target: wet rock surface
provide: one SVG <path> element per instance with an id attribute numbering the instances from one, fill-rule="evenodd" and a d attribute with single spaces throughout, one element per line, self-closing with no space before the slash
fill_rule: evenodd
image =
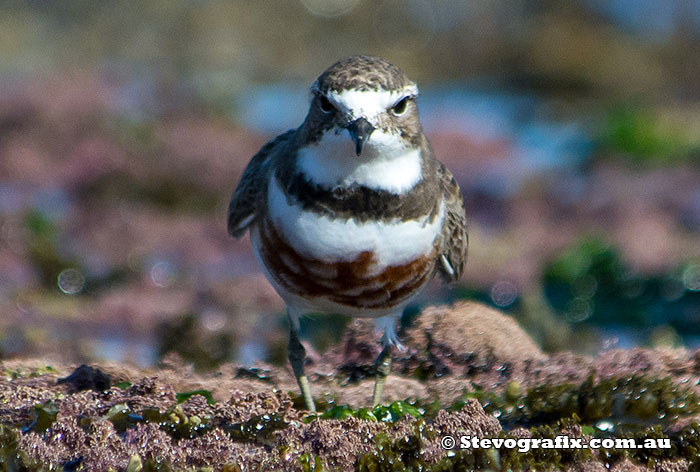
<path id="1" fill-rule="evenodd" d="M 371 365 L 379 335 L 366 322 L 353 322 L 341 343 L 307 366 L 320 412 L 310 416 L 302 407 L 290 368 L 267 365 L 249 369 L 229 363 L 209 374 L 200 374 L 172 355 L 152 370 L 107 363 L 96 366 L 79 366 L 43 359 L 4 360 L 0 364 L 0 464 L 7 470 L 42 470 L 47 467 L 77 470 L 220 470 L 446 470 L 465 468 L 600 470 L 688 470 L 694 463 L 700 442 L 698 438 L 700 354 L 683 350 L 610 350 L 594 358 L 563 353 L 550 356 L 543 354 L 510 318 L 490 308 L 471 302 L 427 308 L 414 325 L 402 334 L 405 350 L 394 353 L 394 372 L 388 380 L 383 406 L 368 409 L 373 381 Z M 485 449 L 473 448 L 446 450 L 440 442 L 446 435 L 500 438 L 552 438 L 560 434 L 582 438 L 601 437 L 670 438 L 673 448 L 638 451 L 607 450 Z"/>

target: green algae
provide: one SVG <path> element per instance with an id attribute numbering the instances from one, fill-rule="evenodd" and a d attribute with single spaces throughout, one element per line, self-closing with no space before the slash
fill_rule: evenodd
<path id="1" fill-rule="evenodd" d="M 428 470 L 428 463 L 426 462 L 423 445 L 426 440 L 435 438 L 435 432 L 429 427 L 424 418 L 418 417 L 413 420 L 411 433 L 396 439 L 392 439 L 385 433 L 378 433 L 374 439 L 375 449 L 359 458 L 356 464 L 356 470 L 366 472 L 403 471 L 407 470 L 420 471 Z"/>
<path id="2" fill-rule="evenodd" d="M 390 440 L 388 436 L 384 434 L 378 434 L 375 439 L 375 450 L 362 456 L 359 460 L 356 468 L 360 471 L 367 472 L 417 470 L 425 470 L 428 465 L 423 457 L 422 446 L 422 442 L 419 435 L 414 434 L 408 435 L 397 440 Z"/>
<path id="3" fill-rule="evenodd" d="M 598 141 L 602 151 L 612 152 L 615 158 L 626 160 L 631 164 L 653 167 L 675 165 L 692 161 L 695 156 L 693 151 L 697 149 L 698 143 L 692 132 L 679 121 L 673 125 L 669 126 L 673 121 L 653 110 L 637 104 L 618 104 L 610 109 L 603 121 L 602 131 Z"/>
<path id="4" fill-rule="evenodd" d="M 112 422 L 115 427 L 127 418 L 131 413 L 131 411 L 128 405 L 124 403 L 123 403 L 112 406 L 104 416 L 104 418 Z"/>
<path id="5" fill-rule="evenodd" d="M 348 405 L 340 405 L 332 406 L 328 409 L 319 415 L 309 415 L 305 422 L 310 422 L 317 418 L 326 419 L 337 419 L 341 420 L 348 417 L 353 417 L 368 421 L 393 422 L 397 421 L 406 415 L 409 415 L 418 418 L 422 416 L 423 412 L 414 406 L 408 401 L 395 401 L 388 405 L 379 405 L 373 408 L 363 408 L 355 409 Z"/>
<path id="6" fill-rule="evenodd" d="M 143 469 L 143 464 L 141 459 L 139 455 L 133 454 L 130 458 L 129 462 L 125 470 L 125 472 L 141 472 Z"/>
<path id="7" fill-rule="evenodd" d="M 40 463 L 33 459 L 24 451 L 20 449 L 21 435 L 19 430 L 9 425 L 0 423 L 0 472 L 14 472 L 18 471 L 27 472 L 65 471 L 63 467 L 58 467 L 54 465 Z"/>
<path id="8" fill-rule="evenodd" d="M 574 435 L 583 434 L 599 438 L 631 438 L 640 443 L 649 439 L 669 439 L 670 449 L 598 449 L 597 459 L 610 466 L 625 458 L 641 464 L 652 464 L 664 459 L 686 458 L 694 466 L 700 465 L 700 426 L 695 422 L 672 434 L 666 429 L 680 418 L 700 413 L 700 402 L 697 395 L 687 387 L 673 383 L 670 378 L 658 379 L 641 376 L 632 376 L 595 381 L 592 376 L 580 384 L 568 383 L 537 386 L 526 390 L 517 382 L 511 382 L 499 393 L 488 391 L 471 392 L 449 408 L 454 411 L 461 409 L 468 398 L 476 398 L 488 413 L 497 418 L 504 428 L 496 438 L 517 438 L 508 431 L 515 427 L 524 427 L 531 438 L 552 439 L 561 434 Z M 412 433 L 398 439 L 382 432 L 374 438 L 374 449 L 357 460 L 356 469 L 366 471 L 416 470 L 425 471 L 440 471 L 469 469 L 522 470 L 560 469 L 575 466 L 593 458 L 590 449 L 573 450 L 535 448 L 525 452 L 506 448 L 450 450 L 437 463 L 428 463 L 424 455 L 426 443 L 435 440 L 437 433 L 430 425 L 440 408 L 436 401 L 425 405 L 403 401 L 371 408 L 358 408 L 330 403 L 323 413 L 308 416 L 307 421 L 354 417 L 366 421 L 396 422 L 407 415 L 411 417 Z M 213 423 L 209 417 L 186 415 L 179 403 L 163 411 L 150 407 L 135 413 L 126 402 L 112 406 L 103 416 L 121 433 L 141 423 L 155 423 L 175 439 L 194 438 L 212 429 Z M 258 415 L 247 421 L 230 425 L 226 430 L 234 441 L 252 442 L 275 447 L 274 433 L 290 426 L 290 422 L 281 413 Z M 18 450 L 20 430 L 8 425 L 0 425 L 0 470 L 45 470 L 45 466 L 34 464 Z M 47 432 L 55 420 L 58 410 L 52 401 L 35 405 L 31 424 L 24 429 L 40 434 Z M 162 471 L 173 470 L 167 463 L 131 457 L 130 466 L 134 471 Z M 323 470 L 323 458 L 303 453 L 298 459 L 302 470 L 316 471 Z M 86 429 L 93 420 L 83 416 L 78 423 Z M 194 395 L 202 392 L 182 392 Z"/>
<path id="9" fill-rule="evenodd" d="M 173 405 L 164 412 L 160 412 L 158 408 L 147 408 L 142 411 L 141 416 L 145 422 L 155 423 L 159 425 L 160 429 L 164 431 L 175 439 L 191 439 L 201 435 L 210 430 L 210 416 L 205 416 L 193 415 L 189 416 L 185 415 L 180 405 Z"/>
<path id="10" fill-rule="evenodd" d="M 55 286 L 57 278 L 60 272 L 68 267 L 78 267 L 77 261 L 64 258 L 58 248 L 59 229 L 56 224 L 40 211 L 33 210 L 27 213 L 24 218 L 24 224 L 27 230 L 27 254 L 33 266 L 38 272 L 44 285 L 49 288 Z"/>
<path id="11" fill-rule="evenodd" d="M 49 429 L 52 426 L 56 419 L 59 411 L 57 406 L 51 401 L 50 401 L 34 406 L 32 413 L 32 420 L 30 424 L 21 429 L 24 432 L 32 431 L 42 433 Z"/>
<path id="12" fill-rule="evenodd" d="M 638 376 L 616 379 L 607 379 L 597 382 L 591 377 L 581 384 L 568 383 L 539 386 L 524 392 L 518 383 L 512 381 L 501 394 L 483 391 L 471 392 L 451 406 L 449 410 L 458 411 L 463 407 L 467 398 L 476 398 L 486 411 L 498 419 L 505 428 L 497 437 L 517 439 L 507 431 L 517 426 L 528 428 L 529 437 L 553 440 L 557 435 L 568 434 L 578 426 L 583 434 L 600 438 L 629 438 L 642 445 L 645 440 L 668 439 L 672 448 L 630 449 L 599 449 L 599 457 L 608 467 L 624 458 L 643 464 L 652 465 L 660 460 L 684 458 L 700 466 L 700 427 L 694 423 L 673 434 L 666 433 L 664 428 L 680 418 L 700 413 L 700 403 L 696 394 L 687 388 L 674 384 L 669 378 L 657 379 Z M 359 459 L 357 469 L 364 471 L 391 471 L 408 470 L 435 471 L 481 469 L 500 470 L 528 470 L 559 469 L 576 465 L 593 458 L 591 449 L 559 449 L 533 448 L 526 452 L 506 448 L 451 450 L 437 463 L 430 465 L 423 460 L 420 452 L 425 441 L 430 438 L 428 426 L 408 437 L 392 440 L 384 435 L 377 435 L 375 450 Z M 424 412 L 423 418 L 429 421 L 439 410 L 433 403 L 423 408 L 412 407 Z M 604 430 L 593 425 L 604 419 L 608 424 Z"/>
<path id="13" fill-rule="evenodd" d="M 314 397 L 314 402 L 318 412 L 326 411 L 336 405 L 338 401 L 338 397 L 336 393 L 332 392 L 325 393 L 320 396 Z M 295 409 L 300 410 L 305 410 L 306 406 L 303 397 L 298 390 L 291 390 L 287 392 Z"/>
<path id="14" fill-rule="evenodd" d="M 305 452 L 299 456 L 299 462 L 301 466 L 303 472 L 323 472 L 323 467 L 321 458 Z"/>
<path id="15" fill-rule="evenodd" d="M 244 422 L 232 424 L 228 428 L 228 432 L 231 438 L 236 441 L 249 442 L 257 442 L 263 444 L 272 444 L 272 438 L 275 431 L 285 429 L 290 424 L 280 412 L 274 414 L 266 414 L 255 416 Z"/>
<path id="16" fill-rule="evenodd" d="M 19 464 L 20 458 L 18 453 L 20 437 L 17 430 L 7 425 L 0 424 L 0 471 L 12 471 L 19 470 Z"/>
<path id="17" fill-rule="evenodd" d="M 182 403 L 186 401 L 190 398 L 195 395 L 199 395 L 205 398 L 208 405 L 212 405 L 216 403 L 214 399 L 211 391 L 203 389 L 188 391 L 186 392 L 176 393 L 176 399 L 178 403 Z"/>
<path id="18" fill-rule="evenodd" d="M 366 472 L 388 472 L 408 470 L 414 471 L 437 472 L 456 470 L 548 470 L 579 463 L 592 457 L 590 450 L 532 449 L 526 452 L 506 448 L 468 449 L 450 451 L 436 463 L 429 464 L 425 459 L 424 446 L 426 440 L 434 439 L 436 434 L 423 419 L 417 419 L 413 425 L 413 433 L 393 440 L 386 434 L 377 435 L 375 442 L 375 449 L 358 459 L 356 470 Z M 537 427 L 530 430 L 532 438 L 549 439 L 553 440 L 564 429 L 572 426 L 573 421 L 560 421 L 553 427 L 547 426 Z M 517 438 L 502 431 L 496 438 Z"/>
<path id="19" fill-rule="evenodd" d="M 467 398 L 476 398 L 482 405 L 485 411 L 497 418 L 505 430 L 517 426 L 529 426 L 553 423 L 558 420 L 576 415 L 583 424 L 592 424 L 605 419 L 611 420 L 613 427 L 625 425 L 637 425 L 644 427 L 653 422 L 669 424 L 681 417 L 700 413 L 700 398 L 689 389 L 676 384 L 669 378 L 658 379 L 639 376 L 606 379 L 596 382 L 591 375 L 587 380 L 580 384 L 569 383 L 544 385 L 531 388 L 525 393 L 518 394 L 518 389 L 506 387 L 504 394 L 499 394 L 489 391 L 478 391 L 465 394 L 465 398 L 457 401 L 449 408 L 454 411 L 461 409 Z"/>
<path id="20" fill-rule="evenodd" d="M 241 468 L 236 464 L 234 464 L 228 463 L 230 464 L 225 464 L 222 469 L 222 472 L 242 472 Z"/>
<path id="21" fill-rule="evenodd" d="M 588 448 L 557 449 L 545 447 L 535 447 L 522 451 L 516 448 L 492 447 L 487 449 L 471 448 L 447 452 L 438 462 L 430 464 L 426 461 L 423 452 L 430 428 L 421 420 L 416 420 L 413 433 L 407 436 L 394 439 L 385 434 L 378 435 L 375 441 L 375 449 L 358 459 L 356 470 L 377 472 L 406 470 L 430 472 L 458 470 L 560 470 L 573 467 L 594 459 L 593 451 Z M 599 449 L 598 458 L 608 468 L 621 460 L 626 458 L 638 463 L 652 466 L 660 460 L 684 457 L 690 459 L 692 465 L 700 446 L 700 436 L 698 436 L 698 425 L 694 424 L 673 435 L 668 439 L 673 446 L 668 449 Z M 549 440 L 552 445 L 558 435 L 577 436 L 571 432 L 578 425 L 577 418 L 558 420 L 555 424 L 533 427 L 528 430 L 527 438 Z M 630 438 L 641 444 L 648 439 L 666 438 L 660 427 L 656 426 L 618 437 Z M 502 431 L 495 438 L 517 440 L 522 437 Z"/>
<path id="22" fill-rule="evenodd" d="M 593 425 L 602 420 L 611 420 L 610 430 L 621 427 L 628 429 L 643 428 L 653 423 L 669 425 L 681 417 L 700 413 L 700 398 L 691 390 L 675 383 L 671 378 L 656 379 L 641 375 L 595 381 L 592 375 L 581 384 L 569 383 L 540 385 L 524 391 L 518 382 L 512 381 L 508 383 L 502 393 L 480 390 L 467 393 L 448 408 L 451 412 L 460 410 L 469 398 L 477 399 L 486 412 L 498 419 L 505 430 L 518 426 L 528 427 L 551 424 L 563 419 L 578 417 L 582 426 L 596 430 Z M 444 407 L 437 401 L 427 403 L 406 401 L 395 401 L 387 406 L 380 405 L 374 408 L 353 408 L 348 405 L 333 405 L 331 401 L 321 414 L 306 416 L 306 422 L 322 419 L 343 419 L 349 417 L 370 421 L 395 422 L 407 414 L 417 418 L 423 416 L 428 419 L 432 418 Z"/>
<path id="23" fill-rule="evenodd" d="M 174 439 L 191 439 L 202 435 L 211 429 L 210 424 L 210 418 L 206 416 L 193 415 L 189 416 L 185 415 L 180 405 L 174 405 L 162 412 L 157 408 L 145 408 L 139 413 L 134 413 L 126 403 L 113 405 L 103 417 L 111 422 L 118 433 L 123 433 L 128 429 L 142 423 L 156 423 L 161 430 L 167 433 Z M 81 426 L 87 426 L 92 421 L 86 417 L 85 422 L 81 422 Z"/>
<path id="24" fill-rule="evenodd" d="M 655 328 L 647 341 L 652 343 L 661 341 L 673 345 L 679 338 L 700 334 L 695 318 L 689 314 L 696 313 L 700 307 L 700 291 L 694 289 L 694 285 L 688 281 L 700 266 L 700 262 L 691 260 L 664 273 L 650 276 L 637 273 L 621 256 L 619 249 L 608 243 L 604 237 L 590 235 L 565 248 L 556 259 L 549 261 L 543 269 L 542 286 L 547 302 L 558 316 L 568 321 L 587 326 L 622 326 L 642 328 Z"/>
<path id="25" fill-rule="evenodd" d="M 17 367 L 13 369 L 4 369 L 1 374 L 9 381 L 11 381 L 26 378 L 33 378 L 48 374 L 57 374 L 56 369 L 49 365 L 45 365 L 28 370 L 26 370 L 20 367 Z"/>
<path id="26" fill-rule="evenodd" d="M 234 465 L 228 464 L 224 465 L 221 469 L 216 469 L 207 466 L 199 467 L 174 468 L 169 464 L 162 460 L 158 460 L 153 458 L 149 458 L 144 461 L 137 455 L 132 455 L 125 471 L 126 472 L 212 472 L 215 470 L 222 470 L 222 472 L 241 472 L 240 468 Z"/>

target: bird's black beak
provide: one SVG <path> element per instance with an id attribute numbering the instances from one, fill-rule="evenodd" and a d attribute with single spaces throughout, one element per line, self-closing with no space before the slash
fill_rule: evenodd
<path id="1" fill-rule="evenodd" d="M 349 124 L 348 129 L 349 133 L 355 144 L 356 155 L 360 157 L 364 146 L 375 128 L 370 123 L 366 118 L 359 118 Z"/>

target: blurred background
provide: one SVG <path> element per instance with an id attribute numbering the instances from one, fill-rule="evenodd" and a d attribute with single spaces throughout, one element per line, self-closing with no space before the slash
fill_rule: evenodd
<path id="1" fill-rule="evenodd" d="M 228 359 L 247 364 L 285 359 L 287 335 L 282 303 L 257 268 L 247 237 L 239 242 L 228 237 L 225 223 L 228 200 L 248 160 L 267 140 L 304 120 L 311 83 L 325 68 L 342 57 L 359 53 L 379 55 L 402 67 L 419 85 L 422 122 L 438 156 L 454 172 L 463 190 L 469 221 L 470 257 L 463 283 L 449 289 L 435 282 L 403 319 L 408 324 L 423 305 L 472 298 L 497 306 L 513 316 L 545 350 L 590 353 L 636 345 L 700 347 L 700 0 L 463 1 L 459 0 L 228 0 L 89 1 L 5 0 L 0 4 L 0 357 L 55 355 L 68 361 L 115 360 L 149 366 L 172 350 L 206 370 Z M 338 340 L 347 319 L 318 316 L 303 324 L 304 333 L 320 352 Z"/>

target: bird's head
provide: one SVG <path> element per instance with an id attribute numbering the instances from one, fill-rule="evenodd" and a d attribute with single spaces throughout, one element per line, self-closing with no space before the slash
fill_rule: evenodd
<path id="1" fill-rule="evenodd" d="M 312 144 L 346 135 L 355 155 L 370 158 L 377 155 L 397 154 L 418 146 L 422 133 L 416 102 L 418 91 L 416 84 L 409 80 L 399 68 L 380 58 L 364 56 L 354 56 L 338 62 L 323 72 L 313 84 L 311 106 L 304 124 L 308 142 Z"/>

